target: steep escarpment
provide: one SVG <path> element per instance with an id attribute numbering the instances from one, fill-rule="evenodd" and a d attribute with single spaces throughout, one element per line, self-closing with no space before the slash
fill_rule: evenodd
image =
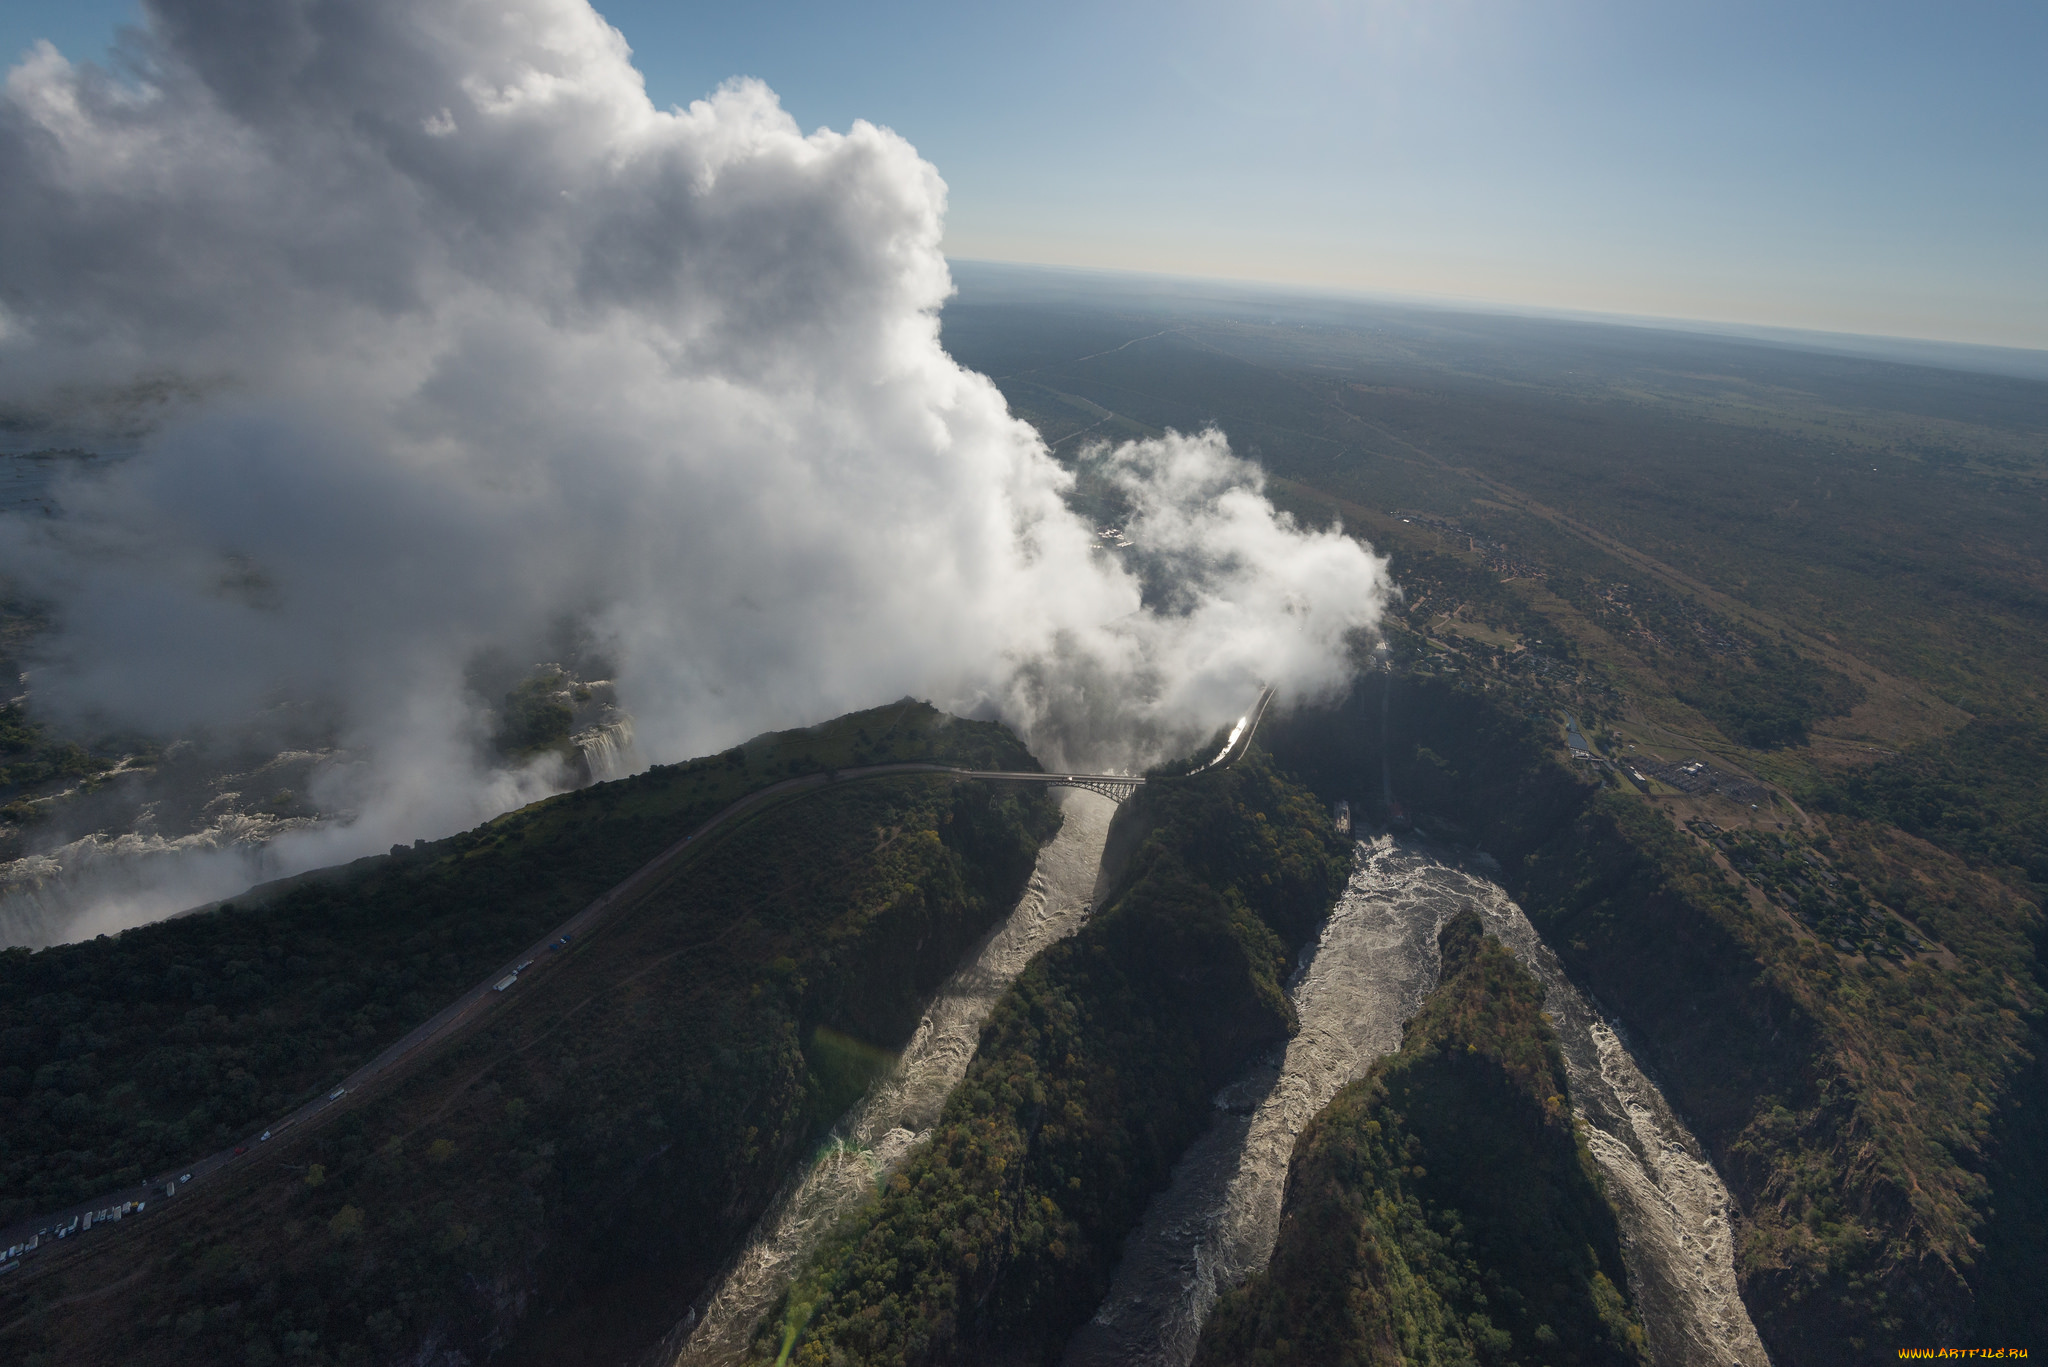
<path id="1" fill-rule="evenodd" d="M 2040 1209 L 2039 1128 L 2027 1120 L 2044 1001 L 2039 966 L 2040 910 L 2019 886 L 1886 824 L 1844 816 L 1803 817 L 1785 804 L 1736 835 L 1700 822 L 1688 830 L 1632 787 L 1601 786 L 1566 768 L 1557 734 L 1514 701 L 1438 682 L 1375 676 L 1338 712 L 1279 726 L 1267 741 L 1333 798 L 1378 793 L 1384 771 L 1420 821 L 1481 845 L 1499 857 L 1507 885 L 1572 975 L 1621 1023 L 1713 1159 L 1735 1199 L 1736 1266 L 1750 1312 L 1768 1348 L 1783 1361 L 1850 1363 L 1891 1345 L 1962 1342 L 1981 1327 L 2039 1321 L 2047 1311 L 2023 1270 L 2034 1241 L 2008 1212 Z M 2033 1309 L 2014 1311 L 2013 1290 Z"/>
<path id="2" fill-rule="evenodd" d="M 1286 1364 L 1627 1364 L 1644 1362 L 1642 1329 L 1628 1303 L 1614 1212 L 1603 1195 L 1592 1159 L 1574 1126 L 1563 1059 L 1541 1012 L 1542 987 L 1467 910 L 1441 931 L 1442 981 L 1404 1031 L 1403 1047 L 1342 1090 L 1305 1129 L 1294 1148 L 1279 1236 L 1269 1268 L 1219 1300 L 1196 1350 L 1197 1367 L 1282 1367 Z"/>
<path id="3" fill-rule="evenodd" d="M 753 1350 L 760 1361 L 904 1363 L 1031 1363 L 1056 1361 L 1070 1334 L 1099 1304 L 1120 1245 L 1184 1148 L 1208 1123 L 1210 1094 L 1258 1051 L 1287 1038 L 1294 1021 L 1281 985 L 1290 959 L 1341 889 L 1348 860 L 1314 797 L 1284 779 L 1257 749 L 1231 769 L 1146 787 L 1123 818 L 1143 831 L 1115 892 L 1091 924 L 1028 967 L 990 1018 L 967 1076 L 949 1100 L 929 1146 L 911 1157 L 876 1198 L 829 1241 L 760 1330 Z"/>
<path id="4" fill-rule="evenodd" d="M 1070 790 L 1060 798 L 1063 815 L 1060 831 L 1040 849 L 1027 890 L 998 928 L 967 957 L 927 1003 L 919 1027 L 892 1065 L 839 1120 L 826 1140 L 799 1165 L 713 1292 L 696 1302 L 667 1342 L 676 1367 L 728 1367 L 744 1358 L 756 1327 L 838 1221 L 870 1199 L 879 1184 L 925 1143 L 973 1058 L 983 1024 L 1020 973 L 1046 948 L 1084 926 L 1103 878 L 1100 859 L 1117 804 L 1096 793 Z"/>
<path id="5" fill-rule="evenodd" d="M 835 785 L 762 812 L 712 839 L 672 877 L 573 948 L 467 1036 L 312 1134 L 286 1132 L 159 1214 L 15 1273 L 3 1289 L 4 1355 L 84 1362 L 440 1360 L 562 1361 L 642 1352 L 673 1324 L 757 1218 L 788 1169 L 910 1034 L 934 985 L 1015 901 L 1058 811 L 1029 789 L 903 776 Z M 119 1282 L 120 1314 L 81 1316 L 40 1309 Z M 795 732 L 775 755 L 783 775 L 819 760 Z M 856 720 L 843 739 L 858 741 L 884 715 Z M 235 915 L 260 928 L 261 909 Z"/>
<path id="6" fill-rule="evenodd" d="M 1509 869 L 1562 830 L 1599 786 L 1549 759 L 1556 724 L 1507 699 L 1398 673 L 1373 672 L 1363 677 L 1344 699 L 1328 707 L 1302 710 L 1267 723 L 1263 737 L 1278 761 L 1327 800 L 1349 800 L 1366 816 L 1386 822 L 1390 797 L 1430 831 L 1483 848 Z"/>
<path id="7" fill-rule="evenodd" d="M 2017 1121 L 2041 996 L 2030 972 L 2032 904 L 1927 846 L 1911 852 L 1927 894 L 1894 893 L 1918 927 L 1943 939 L 1894 962 L 1808 934 L 1794 916 L 1736 883 L 1699 845 L 1640 803 L 1610 794 L 1595 801 L 1522 871 L 1531 918 L 1655 1061 L 1742 1205 L 1736 1263 L 1757 1328 L 1777 1356 L 1800 1362 L 1850 1362 L 1899 1343 L 1964 1341 L 1986 1316 L 2013 1308 L 1983 1299 L 2001 1258 L 1984 1256 L 1993 1212 L 2008 1201 L 2027 1202 L 2041 1180 L 1998 1152 L 1998 1117 Z M 1841 824 L 1824 838 L 1841 877 L 1876 865 L 1904 836 Z"/>

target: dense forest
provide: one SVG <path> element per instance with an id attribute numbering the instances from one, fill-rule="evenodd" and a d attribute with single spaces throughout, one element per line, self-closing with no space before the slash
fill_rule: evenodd
<path id="1" fill-rule="evenodd" d="M 1208 1095 L 1260 1050 L 1287 1038 L 1295 1022 L 1282 985 L 1291 956 L 1313 932 L 1344 883 L 1349 861 L 1318 800 L 1285 778 L 1256 746 L 1236 767 L 1147 786 L 1121 813 L 1111 841 L 1136 847 L 1109 903 L 1080 933 L 1035 960 L 992 1014 L 966 1078 L 948 1101 L 933 1138 L 820 1251 L 758 1333 L 756 1359 L 801 1364 L 1051 1363 L 1101 1299 L 1122 1243 L 1181 1151 L 1209 1121 Z"/>
<path id="2" fill-rule="evenodd" d="M 1562 1057 L 1541 1012 L 1542 988 L 1468 909 L 1440 931 L 1442 981 L 1405 1028 L 1402 1048 L 1343 1089 L 1303 1131 L 1294 1148 L 1278 1240 L 1268 1269 L 1219 1299 L 1194 1356 L 1196 1367 L 1320 1367 L 1325 1364 L 1505 1367 L 1515 1364 L 1620 1366 L 1645 1362 L 1643 1330 L 1629 1303 L 1615 1218 L 1574 1121 Z"/>
<path id="3" fill-rule="evenodd" d="M 269 1144 L 214 1188 L 179 1198 L 179 1218 L 66 1252 L 40 1280 L 0 1285 L 5 1352 L 11 1361 L 358 1361 L 417 1351 L 550 1358 L 549 1334 L 642 1347 L 661 1336 L 764 1205 L 792 1158 L 815 1140 L 913 1027 L 928 992 L 1017 896 L 1058 813 L 1036 790 L 909 776 L 826 787 L 752 816 L 705 848 L 470 1035 L 314 1133 Z M 916 703 L 859 714 L 822 728 L 767 737 L 714 759 L 564 796 L 463 837 L 278 892 L 272 898 L 66 949 L 11 957 L 20 975 L 53 963 L 106 988 L 97 1019 L 111 1020 L 134 943 L 165 944 L 202 962 L 243 962 L 223 947 L 306 931 L 351 909 L 368 931 L 392 921 L 389 941 L 366 933 L 348 941 L 352 968 L 397 970 L 422 917 L 406 891 L 430 888 L 470 927 L 513 871 L 552 868 L 523 850 L 570 857 L 617 839 L 616 861 L 630 871 L 639 838 L 665 845 L 707 786 L 727 793 L 876 750 L 1014 767 L 1031 761 L 1003 729 L 952 720 Z M 209 1043 L 265 1061 L 268 1034 L 327 1041 L 326 985 L 280 973 L 259 1007 Z M 86 1288 L 126 1278 L 121 1314 L 106 1319 L 35 1313 L 75 1279 Z M 224 967 L 212 978 L 181 977 L 182 1000 L 145 994 L 133 1010 L 215 1013 L 190 998 L 190 985 L 234 980 Z M 138 1052 L 193 1047 L 134 1027 L 104 1037 Z M 533 889 L 577 904 L 582 888 Z"/>
<path id="4" fill-rule="evenodd" d="M 0 1223 L 90 1197 L 229 1144 L 327 1087 L 714 812 L 748 792 L 792 775 L 862 760 L 931 758 L 995 768 L 1037 767 L 1009 733 L 986 723 L 959 722 L 923 704 L 897 704 L 815 729 L 766 735 L 723 754 L 568 794 L 453 837 L 301 879 L 219 908 L 75 945 L 0 951 Z"/>

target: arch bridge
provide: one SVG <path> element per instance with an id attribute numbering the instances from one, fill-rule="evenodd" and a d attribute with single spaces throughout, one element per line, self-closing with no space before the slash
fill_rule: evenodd
<path id="1" fill-rule="evenodd" d="M 1148 781 L 1146 776 L 1067 773 L 1033 773 L 1010 771 L 975 771 L 952 769 L 959 777 L 995 781 L 1030 783 L 1048 787 L 1070 787 L 1095 792 L 1120 805 Z M 1254 733 L 1277 691 L 1269 685 L 1262 689 L 1251 709 L 1240 719 L 1222 750 L 1207 764 L 1191 772 L 1199 773 L 1233 764 L 1249 747 Z"/>
<path id="2" fill-rule="evenodd" d="M 1120 804 L 1132 796 L 1148 780 L 1141 775 L 1082 774 L 952 770 L 959 778 L 1022 783 L 1045 787 L 1069 787 L 1091 791 Z"/>

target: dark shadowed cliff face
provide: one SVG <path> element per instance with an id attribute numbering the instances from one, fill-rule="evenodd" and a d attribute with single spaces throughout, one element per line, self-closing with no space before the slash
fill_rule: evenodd
<path id="1" fill-rule="evenodd" d="M 1405 1031 L 1404 1047 L 1340 1093 L 1303 1133 L 1295 1148 L 1279 1239 L 1269 1268 L 1220 1300 L 1197 1349 L 1196 1367 L 1358 1364 L 1629 1364 L 1643 1362 L 1643 1332 L 1627 1300 L 1614 1212 L 1602 1195 L 1591 1157 L 1575 1132 L 1562 1057 L 1540 1011 L 1542 988 L 1467 910 L 1448 923 L 1440 936 L 1444 979 Z"/>
<path id="2" fill-rule="evenodd" d="M 868 1210 L 849 1220 L 760 1329 L 753 1352 L 764 1363 L 1051 1363 L 1102 1299 L 1120 1245 L 1189 1142 L 1209 1123 L 1209 1095 L 1257 1052 L 1287 1038 L 1295 1022 L 1281 985 L 1290 957 L 1321 919 L 1343 884 L 1349 860 L 1314 797 L 1280 777 L 1257 749 L 1232 769 L 1146 788 L 1122 818 L 1145 830 L 1104 913 L 1027 969 L 985 1026 L 975 1061 L 948 1103 L 929 1148 L 907 1161 Z"/>

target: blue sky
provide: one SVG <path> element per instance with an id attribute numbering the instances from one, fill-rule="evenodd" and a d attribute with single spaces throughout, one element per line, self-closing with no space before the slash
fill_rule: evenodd
<path id="1" fill-rule="evenodd" d="M 1569 308 L 2048 348 L 2048 5 L 1947 3 L 1458 3 L 1050 1 L 1033 6 L 913 3 L 855 6 L 782 0 L 714 6 L 616 0 L 598 7 L 627 36 L 658 103 L 686 102 L 736 74 L 764 78 L 805 127 L 870 119 L 907 135 L 951 185 L 948 250 L 958 256 L 1226 277 Z M 10 0 L 0 11 L 0 51 L 11 57 L 45 36 L 75 60 L 101 58 L 116 27 L 140 14 L 131 0 Z"/>

